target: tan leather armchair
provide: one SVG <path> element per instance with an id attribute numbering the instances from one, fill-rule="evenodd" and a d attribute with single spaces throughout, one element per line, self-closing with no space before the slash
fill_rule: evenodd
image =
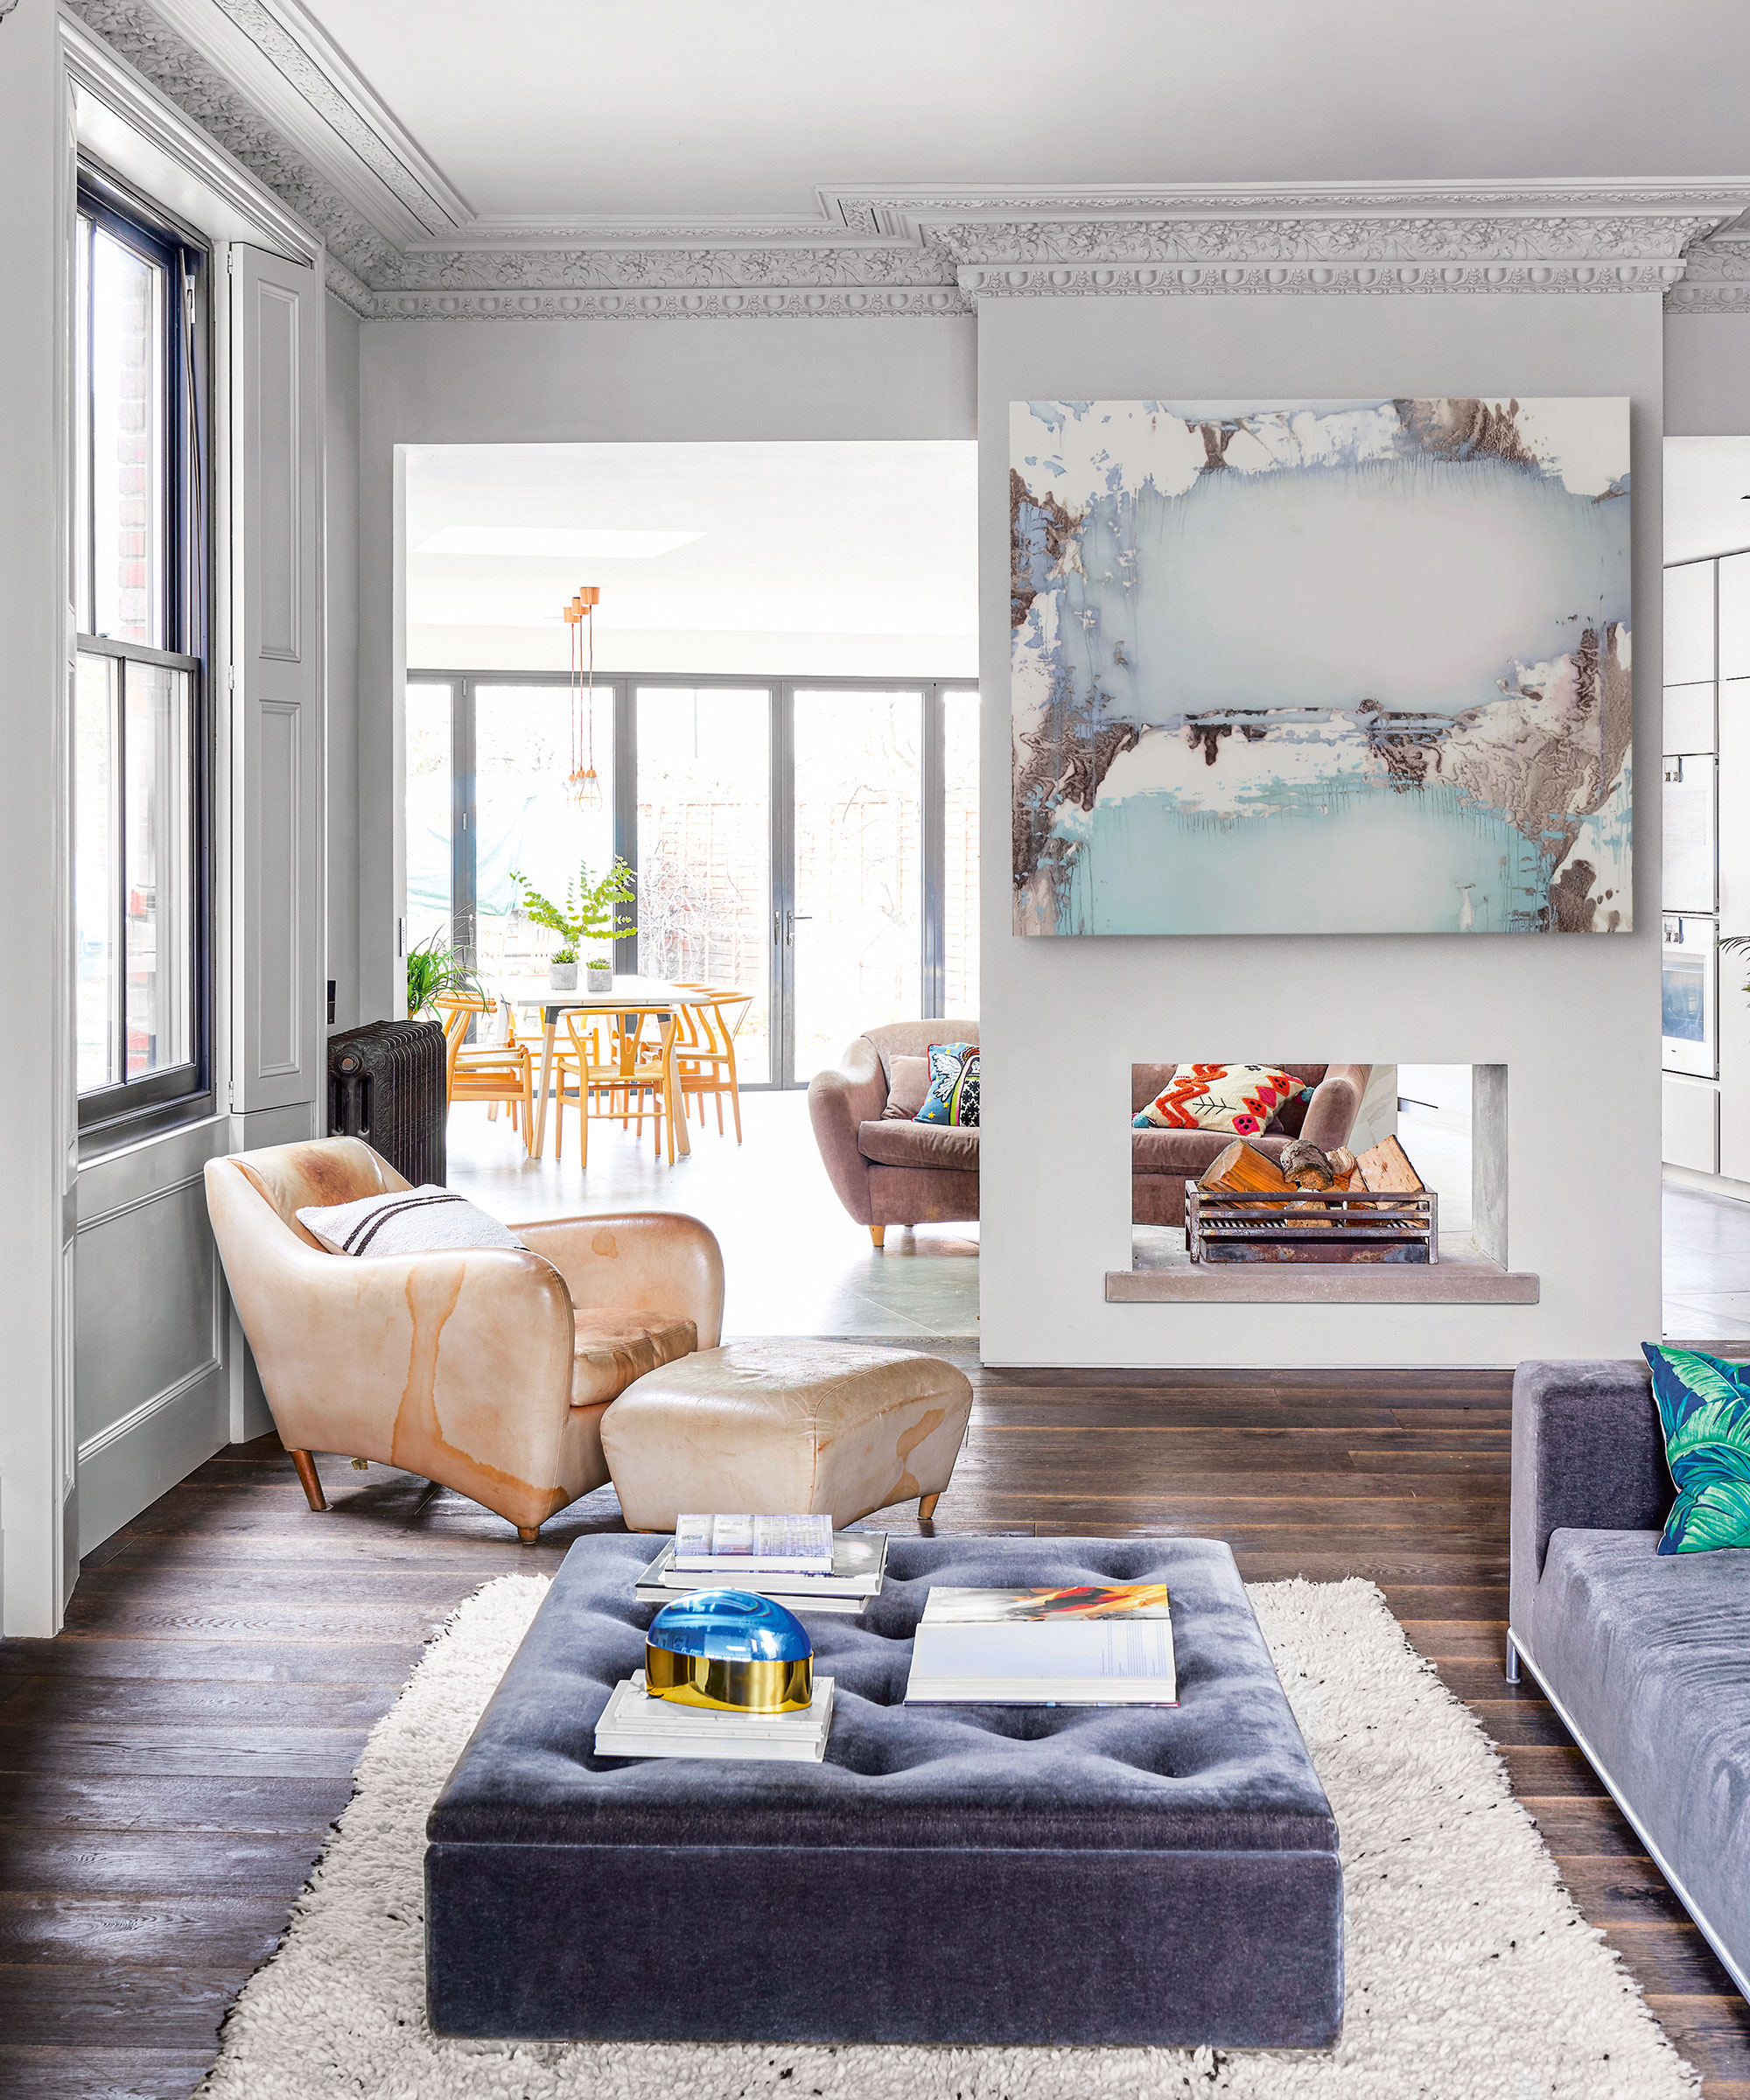
<path id="1" fill-rule="evenodd" d="M 543 1521 L 609 1479 L 598 1429 L 602 1413 L 635 1377 L 719 1340 L 724 1294 L 722 1259 L 716 1238 L 698 1220 L 671 1213 L 636 1213 L 542 1221 L 512 1227 L 530 1249 L 350 1257 L 327 1253 L 296 1219 L 298 1208 L 336 1204 L 410 1186 L 362 1140 L 336 1138 L 237 1154 L 206 1164 L 207 1205 L 228 1280 L 282 1439 L 291 1452 L 312 1509 L 327 1507 L 311 1454 L 318 1449 L 382 1460 L 458 1490 L 510 1522 L 532 1544 Z"/>

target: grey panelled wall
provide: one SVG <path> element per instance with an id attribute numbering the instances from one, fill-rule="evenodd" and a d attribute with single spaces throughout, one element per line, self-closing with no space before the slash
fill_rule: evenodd
<path id="1" fill-rule="evenodd" d="M 75 1275 L 74 1376 L 80 1553 L 89 1550 L 228 1440 L 231 1433 L 229 1308 L 206 1213 L 201 1175 L 206 1158 L 230 1151 L 231 1118 L 220 1115 L 86 1165 L 79 1178 Z"/>

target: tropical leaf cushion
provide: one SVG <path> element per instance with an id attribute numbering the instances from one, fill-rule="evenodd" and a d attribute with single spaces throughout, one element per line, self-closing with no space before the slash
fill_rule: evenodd
<path id="1" fill-rule="evenodd" d="M 978 1045 L 958 1042 L 929 1045 L 929 1087 L 922 1106 L 914 1119 L 920 1123 L 976 1128 L 979 1124 L 980 1076 Z"/>
<path id="2" fill-rule="evenodd" d="M 1311 1091 L 1293 1074 L 1261 1064 L 1179 1063 L 1166 1088 L 1133 1116 L 1134 1128 L 1201 1129 L 1243 1138 L 1260 1135 L 1283 1105 Z"/>
<path id="3" fill-rule="evenodd" d="M 1728 1362 L 1695 1352 L 1642 1345 L 1652 1371 L 1654 1396 L 1659 1410 L 1669 1468 L 1678 1494 L 1656 1548 L 1660 1555 L 1731 1548 L 1750 1549 L 1750 1364 Z"/>

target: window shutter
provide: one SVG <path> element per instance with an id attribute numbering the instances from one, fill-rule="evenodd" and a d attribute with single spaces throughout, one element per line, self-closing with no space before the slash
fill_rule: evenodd
<path id="1" fill-rule="evenodd" d="M 231 249 L 233 506 L 232 574 L 234 689 L 232 694 L 232 1110 L 241 1113 L 312 1103 L 312 1131 L 319 1130 L 324 1022 L 322 997 L 321 586 L 318 550 L 322 290 L 316 270 L 242 244 Z"/>

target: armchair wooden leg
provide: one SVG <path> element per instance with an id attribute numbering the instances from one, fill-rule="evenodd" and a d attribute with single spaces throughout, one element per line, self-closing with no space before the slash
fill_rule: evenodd
<path id="1" fill-rule="evenodd" d="M 528 1527 L 518 1526 L 517 1530 L 520 1542 L 525 1545 L 532 1545 L 538 1543 L 540 1536 L 540 1526 Z"/>
<path id="2" fill-rule="evenodd" d="M 886 1227 L 881 1225 L 872 1225 L 869 1228 L 872 1244 L 877 1250 L 883 1250 L 884 1245 Z"/>
<path id="3" fill-rule="evenodd" d="M 291 1454 L 298 1475 L 305 1494 L 310 1508 L 316 1512 L 326 1511 L 328 1506 L 312 1453 L 307 1450 L 294 1450 Z"/>
<path id="4" fill-rule="evenodd" d="M 940 1495 L 939 1492 L 920 1496 L 918 1513 L 920 1522 L 928 1522 L 933 1518 Z"/>

